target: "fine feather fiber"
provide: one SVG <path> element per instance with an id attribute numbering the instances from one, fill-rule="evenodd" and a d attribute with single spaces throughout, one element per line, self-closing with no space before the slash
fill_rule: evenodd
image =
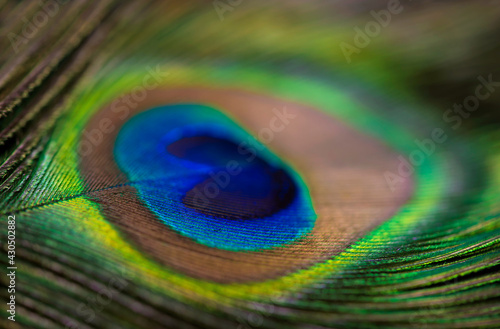
<path id="1" fill-rule="evenodd" d="M 0 146 L 1 328 L 147 328 L 286 328 L 430 328 L 500 328 L 500 56 L 500 1 L 368 1 L 221 0 L 209 1 L 66 1 L 60 0 L 20 1 L 0 0 Z"/>

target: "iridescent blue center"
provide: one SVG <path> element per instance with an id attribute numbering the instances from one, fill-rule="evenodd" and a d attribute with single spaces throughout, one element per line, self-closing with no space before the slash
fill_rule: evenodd
<path id="1" fill-rule="evenodd" d="M 127 176 L 145 205 L 163 222 L 177 232 L 207 246 L 230 250 L 256 250 L 267 249 L 290 243 L 311 231 L 315 221 L 315 215 L 305 186 L 299 175 L 237 124 L 222 113 L 206 106 L 190 104 L 179 104 L 154 108 L 140 113 L 124 124 L 117 138 L 114 151 L 115 158 L 120 168 Z"/>

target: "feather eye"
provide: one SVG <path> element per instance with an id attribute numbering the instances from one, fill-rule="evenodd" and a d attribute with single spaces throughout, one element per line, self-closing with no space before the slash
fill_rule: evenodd
<path id="1" fill-rule="evenodd" d="M 370 138 L 338 122 L 334 118 L 302 105 L 242 90 L 213 88 L 216 82 L 211 82 L 212 88 L 175 88 L 153 90 L 124 117 L 111 105 L 98 112 L 88 123 L 86 131 L 97 132 L 103 121 L 114 127 L 107 140 L 82 157 L 81 166 L 84 180 L 95 186 L 97 176 L 103 185 L 113 187 L 103 190 L 96 198 L 103 208 L 107 218 L 124 230 L 132 239 L 162 263 L 195 277 L 220 282 L 261 281 L 292 272 L 298 267 L 308 266 L 319 259 L 327 259 L 365 231 L 389 217 L 411 195 L 411 179 L 392 194 L 383 181 L 383 172 L 395 164 L 393 151 Z M 348 236 L 343 233 L 346 229 L 338 204 L 343 205 L 341 193 L 347 193 L 352 200 L 382 193 L 380 187 L 385 189 L 386 204 L 378 209 L 375 217 L 367 209 L 358 209 L 357 225 L 361 231 Z M 307 146 L 326 143 L 344 142 L 358 146 L 356 151 L 339 147 L 326 152 L 323 148 L 312 149 Z M 346 189 L 346 183 L 355 179 L 371 183 Z M 201 270 L 188 266 L 194 262 L 200 264 L 221 264 Z M 368 150 L 373 154 L 372 163 L 362 161 L 362 153 Z M 339 172 L 323 175 L 325 169 L 337 167 Z M 341 237 L 348 240 L 333 245 L 330 241 Z M 80 144 L 88 142 L 88 134 L 83 134 Z M 288 141 L 302 139 L 302 146 Z M 139 228 L 130 222 L 142 223 Z M 312 182 L 315 192 L 308 189 Z M 122 197 L 115 197 L 118 189 Z M 209 104 L 217 109 L 198 104 Z M 244 251 L 245 259 L 238 254 Z M 145 240 L 144 236 L 157 238 Z M 250 132 L 243 129 L 246 124 Z M 318 200 L 320 194 L 325 201 Z M 186 256 L 177 257 L 180 252 Z M 119 204 L 134 205 L 124 207 Z"/>
<path id="2" fill-rule="evenodd" d="M 397 62 L 378 42 L 360 52 L 354 65 L 346 66 L 344 53 L 332 51 L 349 36 L 342 23 L 323 18 L 330 7 L 324 4 L 305 13 L 295 8 L 245 3 L 240 6 L 192 6 L 192 2 L 126 2 L 105 1 L 99 4 L 72 2 L 58 8 L 64 16 L 59 25 L 50 22 L 26 44 L 15 44 L 20 55 L 1 62 L 0 189 L 3 222 L 16 217 L 16 322 L 24 327 L 45 328 L 445 328 L 486 328 L 498 325 L 498 260 L 500 159 L 498 155 L 498 133 L 485 128 L 461 132 L 454 124 L 465 118 L 450 110 L 442 114 L 430 103 L 416 98 L 406 78 L 413 70 L 427 71 L 411 54 L 406 57 L 410 64 L 399 72 L 390 66 Z M 9 8 L 31 16 L 35 7 L 9 4 Z M 218 24 L 208 24 L 214 17 L 232 13 Z"/>

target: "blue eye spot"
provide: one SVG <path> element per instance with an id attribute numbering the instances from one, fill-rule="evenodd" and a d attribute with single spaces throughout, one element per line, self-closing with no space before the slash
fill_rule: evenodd
<path id="1" fill-rule="evenodd" d="M 236 251 L 269 249 L 292 242 L 312 231 L 316 217 L 305 185 L 297 173 L 236 123 L 222 113 L 206 106 L 193 104 L 179 104 L 154 108 L 138 114 L 125 123 L 117 137 L 114 152 L 118 166 L 125 173 L 145 205 L 165 224 L 179 233 L 207 246 Z"/>

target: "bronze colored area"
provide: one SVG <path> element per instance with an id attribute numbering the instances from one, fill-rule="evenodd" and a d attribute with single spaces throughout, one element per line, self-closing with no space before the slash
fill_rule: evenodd
<path id="1" fill-rule="evenodd" d="M 95 200 L 100 204 L 103 214 L 128 237 L 130 241 L 157 261 L 177 271 L 196 278 L 223 283 L 261 281 L 278 277 L 333 257 L 390 217 L 410 198 L 414 184 L 409 180 L 392 193 L 385 181 L 383 173 L 398 167 L 398 154 L 382 143 L 351 128 L 324 113 L 302 105 L 245 91 L 205 88 L 176 88 L 150 91 L 144 101 L 139 102 L 135 108 L 111 105 L 98 112 L 90 121 L 86 129 L 91 130 L 111 121 L 112 126 L 103 141 L 94 148 L 90 154 L 81 158 L 81 169 L 83 177 Z M 282 112 L 285 107 L 290 118 L 283 129 L 274 133 L 267 146 L 299 172 L 308 186 L 317 218 L 315 227 L 308 236 L 282 247 L 256 252 L 234 252 L 205 246 L 177 233 L 154 216 L 138 197 L 135 188 L 127 185 L 127 177 L 120 171 L 113 157 L 114 142 L 121 125 L 137 113 L 157 106 L 181 103 L 192 103 L 208 105 L 220 110 L 250 131 L 254 136 L 258 136 L 261 129 L 276 125 L 276 111 Z"/>

